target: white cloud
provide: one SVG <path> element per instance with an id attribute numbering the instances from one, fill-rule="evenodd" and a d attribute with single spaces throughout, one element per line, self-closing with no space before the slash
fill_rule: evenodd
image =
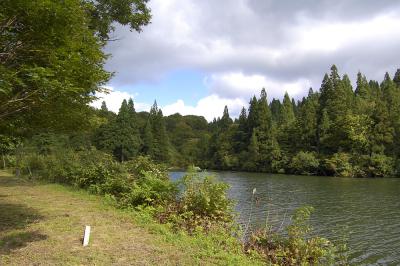
<path id="1" fill-rule="evenodd" d="M 231 117 L 237 117 L 241 110 L 243 106 L 247 106 L 247 102 L 239 98 L 233 99 L 220 98 L 219 96 L 213 94 L 199 100 L 195 106 L 186 105 L 183 100 L 179 99 L 174 103 L 162 107 L 163 113 L 165 115 L 169 115 L 179 113 L 183 115 L 187 115 L 189 114 L 203 116 L 209 121 L 211 121 L 217 117 L 221 117 L 225 106 L 228 106 L 229 111 Z"/>
<path id="2" fill-rule="evenodd" d="M 211 92 L 220 95 L 231 98 L 237 98 L 239 97 L 246 100 L 255 95 L 259 95 L 262 88 L 266 89 L 269 99 L 276 98 L 282 98 L 285 92 L 288 92 L 291 97 L 301 96 L 302 92 L 310 87 L 310 82 L 306 79 L 300 79 L 293 82 L 283 82 L 271 79 L 263 75 L 258 74 L 246 75 L 241 72 L 229 72 L 227 73 L 223 73 L 213 74 L 205 80 L 206 86 L 210 88 Z"/>
<path id="3" fill-rule="evenodd" d="M 333 5 L 328 1 L 319 1 L 307 3 L 303 1 L 291 1 L 237 0 L 234 4 L 227 0 L 182 1 L 174 0 L 153 0 L 149 2 L 152 11 L 152 22 L 141 34 L 132 33 L 126 28 L 118 27 L 117 36 L 123 38 L 117 42 L 110 42 L 106 50 L 113 54 L 106 67 L 117 73 L 111 84 L 118 85 L 133 85 L 138 82 L 158 79 L 177 69 L 187 69 L 198 70 L 211 77 L 220 73 L 242 72 L 249 76 L 263 75 L 269 83 L 265 86 L 272 91 L 282 91 L 282 84 L 308 81 L 314 88 L 318 88 L 324 74 L 332 64 L 337 64 L 341 73 L 346 72 L 353 78 L 360 69 L 368 78 L 375 79 L 382 78 L 385 71 L 394 71 L 398 64 L 400 49 L 396 49 L 400 44 L 400 3 L 396 1 L 339 0 Z M 309 90 L 307 86 L 302 88 L 303 95 Z M 221 99 L 227 95 L 220 94 Z"/>
<path id="4" fill-rule="evenodd" d="M 99 109 L 100 108 L 103 101 L 105 101 L 108 108 L 111 111 L 118 113 L 120 107 L 123 100 L 129 100 L 129 97 L 130 98 L 134 99 L 136 95 L 121 91 L 116 90 L 112 87 L 108 86 L 104 87 L 110 92 L 108 93 L 99 93 L 95 95 L 100 99 L 93 101 L 90 105 L 94 107 Z M 150 109 L 150 105 L 146 103 L 140 103 L 134 102 L 136 111 L 147 111 Z"/>
<path id="5" fill-rule="evenodd" d="M 350 47 L 355 45 L 358 46 L 370 43 L 375 43 L 388 38 L 389 37 L 397 39 L 399 42 L 400 26 L 400 19 L 396 13 L 391 12 L 386 14 L 381 14 L 365 20 L 352 22 L 346 22 L 338 21 L 334 22 L 330 21 L 318 21 L 308 18 L 299 18 L 299 25 L 291 29 L 291 34 L 295 41 L 295 45 L 291 48 L 299 52 L 315 51 L 328 52 L 332 52 Z"/>
<path id="6" fill-rule="evenodd" d="M 126 27 L 117 27 L 116 37 L 122 40 L 109 43 L 106 50 L 113 54 L 106 67 L 117 73 L 110 84 L 116 87 L 133 87 L 138 83 L 145 81 L 158 81 L 164 76 L 176 70 L 187 69 L 204 73 L 205 79 L 205 86 L 210 94 L 193 105 L 187 105 L 183 99 L 162 107 L 165 115 L 176 113 L 203 115 L 209 120 L 222 114 L 223 106 L 227 104 L 233 116 L 238 113 L 242 105 L 246 106 L 249 99 L 253 94 L 259 95 L 261 88 L 266 88 L 269 99 L 282 98 L 285 91 L 292 97 L 298 98 L 306 94 L 310 86 L 318 90 L 324 74 L 332 64 L 337 64 L 340 73 L 348 73 L 353 80 L 359 70 L 370 79 L 381 79 L 386 71 L 393 71 L 399 66 L 400 50 L 400 1 L 352 0 L 337 0 L 334 5 L 328 0 L 310 2 L 285 0 L 274 1 L 256 0 L 237 0 L 234 5 L 231 0 L 205 0 L 201 1 L 189 0 L 153 0 L 149 2 L 152 11 L 152 23 L 139 34 L 130 32 Z M 118 111 L 121 101 L 136 96 L 116 89 L 104 97 L 110 110 Z M 134 102 L 138 111 L 150 109 L 150 104 Z M 101 100 L 92 104 L 97 107 L 101 105 Z M 154 95 L 157 99 L 163 95 Z"/>

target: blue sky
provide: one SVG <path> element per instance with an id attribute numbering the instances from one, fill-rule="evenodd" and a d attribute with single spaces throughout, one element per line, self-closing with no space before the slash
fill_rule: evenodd
<path id="1" fill-rule="evenodd" d="M 238 116 L 242 105 L 246 107 L 251 96 L 259 93 L 262 88 L 266 88 L 269 99 L 282 97 L 286 91 L 297 100 L 307 94 L 309 87 L 319 89 L 324 73 L 328 72 L 332 64 L 336 64 L 341 74 L 347 73 L 354 82 L 358 70 L 370 79 L 381 80 L 387 70 L 392 75 L 400 65 L 400 1 L 382 0 L 339 0 L 335 1 L 287 0 L 202 0 L 151 0 L 149 4 L 152 11 L 152 22 L 139 33 L 130 31 L 127 27 L 117 26 L 113 37 L 119 40 L 107 44 L 105 51 L 111 55 L 106 64 L 106 68 L 116 73 L 107 86 L 110 90 L 109 95 L 99 95 L 102 99 L 92 104 L 98 108 L 103 99 L 111 110 L 118 111 L 122 99 L 133 97 L 138 111 L 148 110 L 155 98 L 166 116 L 174 113 L 203 115 L 209 120 L 222 114 L 224 105 L 228 105 L 232 117 Z"/>
<path id="2" fill-rule="evenodd" d="M 178 99 L 184 99 L 187 104 L 192 105 L 196 104 L 198 100 L 199 100 L 207 95 L 207 90 L 204 83 L 204 75 L 200 72 L 187 69 L 189 70 L 174 70 L 167 74 L 159 80 L 139 82 L 136 84 L 120 87 L 121 90 L 126 91 L 132 94 L 136 95 L 136 100 L 140 102 L 152 103 L 155 99 L 159 105 L 164 106 L 176 101 Z M 109 86 L 113 86 L 112 81 Z"/>

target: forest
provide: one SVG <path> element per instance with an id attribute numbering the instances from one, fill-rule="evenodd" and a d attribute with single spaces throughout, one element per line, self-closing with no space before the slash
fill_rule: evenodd
<path id="1" fill-rule="evenodd" d="M 132 99 L 123 102 L 118 114 L 108 111 L 105 102 L 97 114 L 104 122 L 93 134 L 92 143 L 99 149 L 114 155 L 120 161 L 132 158 L 139 154 L 151 156 L 156 161 L 179 167 L 194 165 L 207 169 L 251 171 L 258 172 L 355 177 L 373 177 L 396 176 L 400 174 L 399 154 L 400 114 L 400 70 L 396 71 L 393 80 L 387 72 L 382 82 L 367 79 L 363 74 L 358 73 L 355 90 L 347 74 L 340 77 L 337 67 L 333 65 L 330 73 L 325 75 L 319 91 L 314 91 L 311 87 L 307 96 L 297 102 L 286 93 L 282 101 L 275 99 L 269 101 L 266 90 L 262 88 L 260 96 L 251 98 L 248 109 L 243 108 L 238 118 L 232 119 L 226 106 L 221 116 L 208 123 L 203 117 L 190 115 L 184 116 L 177 114 L 165 117 L 155 102 L 149 113 L 145 112 L 136 113 Z"/>

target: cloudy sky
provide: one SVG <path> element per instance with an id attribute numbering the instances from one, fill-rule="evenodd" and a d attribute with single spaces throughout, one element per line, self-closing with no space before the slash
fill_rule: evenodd
<path id="1" fill-rule="evenodd" d="M 139 34 L 124 27 L 118 27 L 113 37 L 120 40 L 108 43 L 106 51 L 112 55 L 105 68 L 116 73 L 108 85 L 112 92 L 104 97 L 110 109 L 117 111 L 123 98 L 133 97 L 137 110 L 148 110 L 155 98 L 166 116 L 174 113 L 203 115 L 209 120 L 222 114 L 224 105 L 228 105 L 231 115 L 235 117 L 253 94 L 258 95 L 262 87 L 266 88 L 269 99 L 282 97 L 286 91 L 297 100 L 306 94 L 310 86 L 318 90 L 323 76 L 333 63 L 338 66 L 340 73 L 347 73 L 353 80 L 359 70 L 370 79 L 382 80 L 386 70 L 392 75 L 400 65 L 400 1 L 390 0 L 295 0 L 150 0 L 149 5 L 152 11 L 152 23 Z M 98 107 L 100 102 L 93 103 Z"/>

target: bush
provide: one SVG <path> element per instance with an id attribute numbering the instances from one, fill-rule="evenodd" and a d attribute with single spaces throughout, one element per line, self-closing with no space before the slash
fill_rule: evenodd
<path id="1" fill-rule="evenodd" d="M 371 156 L 367 155 L 356 157 L 354 169 L 354 175 L 357 177 L 388 177 L 395 176 L 396 172 L 395 168 L 395 163 L 394 159 L 383 154 L 377 154 L 373 153 Z"/>
<path id="2" fill-rule="evenodd" d="M 324 169 L 327 175 L 331 175 L 345 177 L 353 177 L 354 175 L 354 170 L 350 161 L 351 157 L 348 153 L 339 152 L 334 154 L 329 158 L 324 160 Z"/>
<path id="3" fill-rule="evenodd" d="M 370 162 L 369 171 L 371 176 L 376 177 L 389 177 L 394 175 L 394 162 L 393 158 L 386 156 L 382 154 L 372 154 L 370 158 Z"/>
<path id="4" fill-rule="evenodd" d="M 223 231 L 233 233 L 237 233 L 238 228 L 233 221 L 233 202 L 227 198 L 227 189 L 230 187 L 225 183 L 215 181 L 214 177 L 210 176 L 203 177 L 196 173 L 192 172 L 182 178 L 180 182 L 181 187 L 181 192 L 178 200 L 167 206 L 155 215 L 161 223 L 169 223 L 177 230 L 183 229 L 191 234 L 196 232 Z"/>
<path id="5" fill-rule="evenodd" d="M 151 173 L 153 177 L 155 177 L 161 179 L 169 179 L 168 173 L 167 171 L 168 169 L 163 165 L 154 163 L 148 156 L 139 156 L 133 160 L 124 162 L 123 164 L 126 169 L 128 173 L 137 178 L 146 176 L 145 175 L 145 173 Z"/>
<path id="6" fill-rule="evenodd" d="M 295 211 L 294 215 L 292 217 L 291 224 L 287 226 L 286 231 L 287 235 L 282 235 L 268 229 L 255 232 L 250 238 L 249 242 L 245 245 L 245 249 L 249 252 L 255 250 L 264 257 L 266 261 L 275 265 L 333 265 L 336 258 L 336 247 L 326 239 L 318 237 L 311 237 L 312 229 L 309 223 L 309 219 L 313 209 L 312 207 L 304 207 Z"/>
<path id="7" fill-rule="evenodd" d="M 124 194 L 123 198 L 121 199 L 122 205 L 131 207 L 142 206 L 140 205 L 149 206 L 153 206 L 166 205 L 171 203 L 176 200 L 176 196 L 178 192 L 178 188 L 176 184 L 165 178 L 160 178 L 158 175 L 159 171 L 157 169 L 153 169 L 153 171 L 149 172 L 142 172 L 142 176 L 134 181 L 132 185 L 133 185 L 129 193 Z M 154 174 L 155 171 L 158 174 Z"/>
<path id="8" fill-rule="evenodd" d="M 214 176 L 206 176 L 204 178 L 197 174 L 192 173 L 183 177 L 182 181 L 183 187 L 183 194 L 181 200 L 181 204 L 183 205 L 183 209 L 201 217 L 209 217 L 216 220 L 229 221 L 232 219 L 232 215 L 233 202 L 227 198 L 227 192 L 229 185 L 222 182 L 216 182 Z"/>
<path id="9" fill-rule="evenodd" d="M 292 158 L 290 165 L 290 169 L 292 173 L 296 174 L 307 175 L 311 175 L 316 174 L 319 166 L 319 160 L 315 157 L 314 153 L 308 152 L 302 152 L 302 151 L 298 153 Z"/>

